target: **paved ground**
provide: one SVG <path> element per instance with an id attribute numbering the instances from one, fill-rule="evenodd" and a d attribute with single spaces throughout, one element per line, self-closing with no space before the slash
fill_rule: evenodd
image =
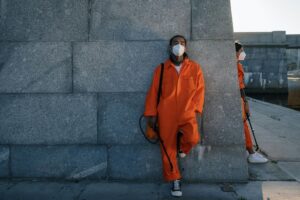
<path id="1" fill-rule="evenodd" d="M 250 105 L 252 112 L 252 121 L 258 141 L 262 151 L 271 159 L 270 163 L 257 165 L 250 164 L 249 169 L 250 179 L 248 183 L 242 184 L 221 184 L 213 183 L 209 184 L 205 183 L 199 184 L 183 184 L 184 197 L 180 198 L 185 200 L 202 199 L 213 200 L 217 199 L 224 200 L 230 199 L 245 200 L 300 200 L 300 116 L 300 112 L 255 100 L 251 100 Z M 9 180 L 11 181 L 1 179 L 0 182 L 0 200 L 30 199 L 31 200 L 66 200 L 70 199 L 81 200 L 107 199 L 111 200 L 126 199 L 134 200 L 135 199 L 151 200 L 168 199 L 176 199 L 169 196 L 169 185 L 165 184 L 147 183 L 107 182 L 92 181 L 68 182 L 61 181 Z"/>

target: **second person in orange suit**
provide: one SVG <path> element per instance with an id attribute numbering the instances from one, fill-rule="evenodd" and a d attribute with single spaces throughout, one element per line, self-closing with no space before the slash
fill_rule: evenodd
<path id="1" fill-rule="evenodd" d="M 161 69 L 161 64 L 155 70 L 152 83 L 146 97 L 144 116 L 146 115 L 154 128 L 157 118 L 158 120 L 159 133 L 165 147 L 167 153 L 161 148 L 163 168 L 163 175 L 165 180 L 172 182 L 171 194 L 174 196 L 182 196 L 182 192 L 180 186 L 180 182 L 181 176 L 177 161 L 177 155 L 184 158 L 199 141 L 200 139 L 198 123 L 202 113 L 204 102 L 205 87 L 203 74 L 200 65 L 194 61 L 190 60 L 185 51 L 187 42 L 183 36 L 177 35 L 170 39 L 169 48 L 170 58 L 164 62 L 164 67 L 161 97 L 158 106 L 156 105 Z M 178 133 L 182 133 L 178 144 Z"/>
<path id="2" fill-rule="evenodd" d="M 246 148 L 249 154 L 248 159 L 249 163 L 264 163 L 268 161 L 269 160 L 259 153 L 254 151 L 253 149 L 253 145 L 249 129 L 247 122 L 247 119 L 246 114 L 250 115 L 248 102 L 246 98 L 245 90 L 244 77 L 244 70 L 242 64 L 239 62 L 244 60 L 246 56 L 246 54 L 244 51 L 242 44 L 236 41 L 235 43 L 236 53 L 237 62 L 238 78 L 241 96 L 242 112 L 244 129 Z"/>

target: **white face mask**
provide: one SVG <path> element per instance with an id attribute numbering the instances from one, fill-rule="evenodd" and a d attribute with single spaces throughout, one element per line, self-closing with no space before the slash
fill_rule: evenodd
<path id="1" fill-rule="evenodd" d="M 238 58 L 239 61 L 243 61 L 245 59 L 246 55 L 247 54 L 243 51 L 244 52 L 241 52 Z"/>
<path id="2" fill-rule="evenodd" d="M 183 55 L 185 51 L 185 47 L 182 45 L 178 44 L 172 47 L 172 51 L 175 56 L 182 56 Z"/>

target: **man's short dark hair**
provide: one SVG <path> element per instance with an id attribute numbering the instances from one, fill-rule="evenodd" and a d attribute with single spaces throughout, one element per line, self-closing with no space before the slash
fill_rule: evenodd
<path id="1" fill-rule="evenodd" d="M 187 43 L 187 41 L 185 37 L 181 35 L 176 35 L 172 37 L 169 42 L 169 45 L 172 45 L 173 40 L 178 37 L 184 39 L 186 45 Z"/>
<path id="2" fill-rule="evenodd" d="M 243 46 L 239 41 L 235 41 L 235 47 L 237 53 Z"/>

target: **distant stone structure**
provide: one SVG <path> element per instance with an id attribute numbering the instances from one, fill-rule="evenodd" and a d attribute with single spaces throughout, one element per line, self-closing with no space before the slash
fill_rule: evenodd
<path id="1" fill-rule="evenodd" d="M 245 50 L 247 54 L 246 60 L 243 63 L 245 71 L 245 79 L 247 91 L 251 93 L 287 93 L 288 89 L 288 80 L 287 82 L 288 71 L 296 70 L 300 70 L 300 35 L 286 35 L 285 31 L 275 31 L 273 32 L 264 32 L 242 33 L 234 33 L 234 38 L 241 41 L 245 46 Z"/>
<path id="2" fill-rule="evenodd" d="M 52 178 L 72 180 L 86 178 L 101 180 L 139 180 L 146 181 L 162 179 L 161 159 L 158 145 L 149 145 L 140 133 L 137 120 L 143 112 L 145 94 L 149 86 L 154 68 L 168 57 L 167 51 L 168 41 L 174 34 L 182 34 L 188 38 L 188 52 L 191 58 L 198 61 L 202 66 L 206 82 L 206 98 L 204 114 L 204 125 L 205 145 L 210 145 L 202 160 L 198 160 L 195 151 L 181 163 L 185 169 L 183 173 L 186 180 L 195 181 L 246 181 L 248 177 L 248 170 L 246 161 L 240 101 L 233 41 L 233 30 L 229 0 L 69 0 L 1 0 L 0 5 L 0 164 L 0 176 L 8 178 Z"/>

